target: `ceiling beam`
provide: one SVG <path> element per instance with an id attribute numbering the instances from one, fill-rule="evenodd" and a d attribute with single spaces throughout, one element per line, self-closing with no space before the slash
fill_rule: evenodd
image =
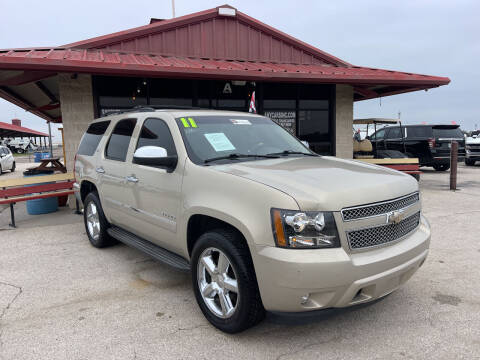
<path id="1" fill-rule="evenodd" d="M 41 80 L 56 75 L 56 72 L 38 71 L 25 71 L 23 73 L 6 79 L 0 80 L 0 86 L 17 86 L 32 82 Z"/>
<path id="2" fill-rule="evenodd" d="M 354 92 L 363 96 L 366 98 L 373 98 L 378 97 L 378 93 L 370 89 L 356 86 L 355 88 L 354 86 Z"/>
<path id="3" fill-rule="evenodd" d="M 45 95 L 50 99 L 51 103 L 59 103 L 59 102 L 55 95 L 40 81 L 36 81 L 35 84 L 41 92 Z"/>
<path id="4" fill-rule="evenodd" d="M 51 116 L 44 112 L 36 109 L 36 106 L 30 102 L 14 92 L 10 89 L 4 86 L 0 86 L 0 97 L 38 116 L 48 121 L 55 121 Z"/>

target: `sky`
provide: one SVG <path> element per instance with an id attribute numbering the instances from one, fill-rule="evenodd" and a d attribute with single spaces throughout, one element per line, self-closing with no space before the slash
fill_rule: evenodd
<path id="1" fill-rule="evenodd" d="M 348 62 L 355 65 L 450 77 L 451 84 L 433 89 L 354 103 L 354 118 L 373 117 L 397 118 L 399 114 L 404 123 L 458 123 L 465 131 L 480 127 L 480 25 L 480 1 L 454 0 L 381 1 L 365 0 L 345 1 L 309 0 L 285 1 L 229 0 L 229 4 L 248 15 Z M 133 1 L 89 0 L 76 1 L 54 0 L 0 0 L 0 48 L 11 48 L 56 46 L 147 24 L 151 18 L 172 18 L 172 0 L 137 0 Z M 10 122 L 10 118 L 20 118 L 24 126 L 47 132 L 47 126 L 44 120 L 0 99 L 0 121 Z M 175 0 L 176 15 L 179 16 L 223 5 L 226 0 Z M 61 140 L 56 127 L 53 132 L 55 143 Z"/>

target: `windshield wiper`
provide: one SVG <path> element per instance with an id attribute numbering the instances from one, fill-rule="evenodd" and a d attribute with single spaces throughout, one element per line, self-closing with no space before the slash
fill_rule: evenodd
<path id="1" fill-rule="evenodd" d="M 268 154 L 264 155 L 258 154 L 247 154 L 231 153 L 231 154 L 224 156 L 217 157 L 211 158 L 204 160 L 204 163 L 207 163 L 219 160 L 230 159 L 250 158 L 253 157 L 258 158 L 256 157 L 265 158 L 277 158 L 279 157 L 274 154 Z"/>
<path id="2" fill-rule="evenodd" d="M 282 152 L 272 153 L 266 154 L 269 155 L 280 155 L 284 156 L 291 155 L 295 155 L 299 154 L 309 156 L 319 156 L 319 155 L 311 153 L 309 153 L 301 152 L 297 151 L 286 150 Z"/>

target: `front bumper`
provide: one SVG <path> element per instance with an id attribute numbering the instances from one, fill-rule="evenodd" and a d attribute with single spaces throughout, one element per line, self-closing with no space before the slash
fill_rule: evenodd
<path id="1" fill-rule="evenodd" d="M 480 152 L 476 151 L 467 150 L 466 153 L 466 158 L 472 160 L 480 160 Z"/>
<path id="2" fill-rule="evenodd" d="M 301 312 L 333 307 L 345 307 L 374 300 L 390 293 L 406 282 L 418 269 L 427 257 L 430 239 L 430 228 L 425 218 L 421 216 L 420 224 L 415 231 L 402 240 L 390 245 L 356 253 L 347 252 L 342 248 L 331 249 L 301 250 L 266 247 L 259 249 L 255 260 L 258 283 L 264 307 L 269 311 L 290 312 Z"/>

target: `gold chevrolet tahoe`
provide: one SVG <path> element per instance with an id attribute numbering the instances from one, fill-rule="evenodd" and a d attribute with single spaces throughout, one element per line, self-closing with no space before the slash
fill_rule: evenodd
<path id="1" fill-rule="evenodd" d="M 382 167 L 313 153 L 297 139 L 266 117 L 247 113 L 207 110 L 157 110 L 144 108 L 110 115 L 93 121 L 82 138 L 75 161 L 76 196 L 83 203 L 86 232 L 92 245 L 99 248 L 122 242 L 180 270 L 191 271 L 194 292 L 201 311 L 212 324 L 223 331 L 233 333 L 249 328 L 263 319 L 265 311 L 300 312 L 365 303 L 389 294 L 408 280 L 426 260 L 430 239 L 430 226 L 422 214 L 417 181 L 408 175 Z"/>

